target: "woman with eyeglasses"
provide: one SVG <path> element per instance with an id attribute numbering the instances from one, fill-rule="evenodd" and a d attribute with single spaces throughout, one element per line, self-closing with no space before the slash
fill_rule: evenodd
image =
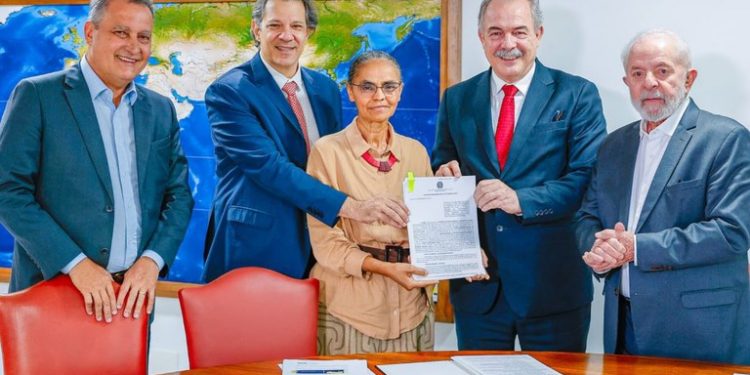
<path id="1" fill-rule="evenodd" d="M 318 350 L 321 355 L 379 352 L 419 351 L 432 350 L 434 318 L 430 300 L 432 282 L 419 282 L 412 279 L 412 274 L 424 275 L 425 271 L 409 264 L 407 228 L 397 228 L 380 223 L 366 224 L 342 218 L 334 227 L 329 227 L 308 215 L 308 224 L 314 255 L 317 261 L 310 275 L 320 281 L 320 304 L 318 336 Z M 428 153 L 418 141 L 397 134 L 389 120 L 397 108 L 403 89 L 400 67 L 394 58 L 382 51 L 368 51 L 357 57 L 351 64 L 347 82 L 347 93 L 359 112 L 354 120 L 341 132 L 320 139 L 310 153 L 307 173 L 358 200 L 379 198 L 406 210 L 403 204 L 402 183 L 410 171 L 416 176 L 432 176 Z"/>

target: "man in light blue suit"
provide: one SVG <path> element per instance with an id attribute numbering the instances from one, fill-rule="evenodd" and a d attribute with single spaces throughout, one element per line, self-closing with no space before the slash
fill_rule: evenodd
<path id="1" fill-rule="evenodd" d="M 624 81 L 629 89 L 632 102 L 643 118 L 610 134 L 601 147 L 592 182 L 577 217 L 577 235 L 583 259 L 605 282 L 604 348 L 606 352 L 648 355 L 750 364 L 750 289 L 748 285 L 747 250 L 750 245 L 750 132 L 736 121 L 701 110 L 687 95 L 698 74 L 692 66 L 688 45 L 671 31 L 652 30 L 637 35 L 623 52 Z"/>
<path id="2" fill-rule="evenodd" d="M 15 238 L 10 291 L 16 291 L 66 272 L 82 295 L 87 313 L 108 321 L 118 312 L 137 318 L 145 304 L 148 314 L 152 311 L 159 272 L 172 263 L 187 227 L 193 203 L 187 181 L 187 164 L 180 145 L 179 129 L 173 105 L 168 99 L 132 82 L 145 66 L 150 55 L 153 12 L 150 0 L 92 0 L 89 19 L 84 28 L 88 50 L 80 63 L 66 70 L 23 80 L 15 88 L 0 125 L 0 221 Z M 123 284 L 115 297 L 112 280 Z"/>
<path id="3" fill-rule="evenodd" d="M 252 32 L 261 49 L 251 60 L 229 71 L 210 86 L 206 94 L 206 101 L 217 162 L 216 168 L 218 179 L 207 243 L 207 257 L 203 277 L 208 282 L 232 269 L 245 266 L 265 267 L 295 278 L 306 277 L 313 263 L 306 223 L 306 213 L 329 225 L 334 225 L 341 216 L 364 222 L 380 221 L 399 227 L 405 226 L 407 211 L 403 204 L 387 198 L 357 201 L 307 175 L 305 171 L 309 150 L 320 137 L 342 130 L 340 89 L 329 77 L 301 66 L 299 60 L 307 40 L 317 26 L 317 16 L 311 0 L 259 0 L 254 4 Z"/>
<path id="4" fill-rule="evenodd" d="M 454 305 L 459 349 L 513 349 L 516 336 L 525 350 L 585 351 L 592 296 L 591 273 L 580 260 L 576 247 L 572 221 L 588 183 L 598 147 L 606 132 L 599 95 L 595 86 L 585 79 L 546 67 L 536 59 L 536 50 L 543 33 L 541 10 L 537 0 L 484 0 L 480 6 L 479 21 L 479 36 L 491 69 L 448 89 L 441 102 L 436 141 L 432 156 L 437 175 L 476 175 L 479 182 L 474 196 L 480 211 L 480 239 L 489 259 L 489 280 L 476 282 L 453 280 L 450 286 L 451 301 Z"/>

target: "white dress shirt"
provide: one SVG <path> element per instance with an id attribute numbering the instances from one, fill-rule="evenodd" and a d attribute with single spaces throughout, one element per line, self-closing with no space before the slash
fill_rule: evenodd
<path id="1" fill-rule="evenodd" d="M 491 111 L 493 135 L 496 131 L 501 105 L 505 95 L 502 89 L 504 85 L 514 85 L 518 90 L 514 98 L 515 107 L 514 122 L 514 130 L 517 125 L 518 119 L 520 115 L 525 98 L 526 97 L 535 71 L 536 63 L 534 63 L 528 73 L 518 81 L 514 83 L 506 82 L 496 75 L 496 74 L 493 70 L 491 74 L 492 78 L 491 83 Z"/>
<path id="2" fill-rule="evenodd" d="M 281 90 L 287 82 L 293 81 L 296 83 L 298 88 L 296 94 L 302 108 L 304 117 L 307 125 L 307 134 L 310 145 L 310 149 L 320 137 L 312 106 L 303 81 L 301 78 L 301 71 L 299 63 L 296 73 L 291 78 L 287 78 L 286 76 L 279 72 L 266 62 L 261 55 L 261 60 L 268 70 L 276 83 Z"/>
<path id="3" fill-rule="evenodd" d="M 674 133 L 688 106 L 690 100 L 686 97 L 676 111 L 661 124 L 649 133 L 646 132 L 646 121 L 642 120 L 640 126 L 640 138 L 633 178 L 627 230 L 634 233 L 639 221 L 642 209 L 652 183 L 653 179 L 671 138 Z M 622 266 L 621 291 L 623 296 L 630 298 L 629 263 Z M 634 240 L 634 265 L 637 266 L 637 241 Z"/>
<path id="4" fill-rule="evenodd" d="M 113 104 L 113 93 L 97 75 L 84 56 L 80 63 L 81 70 L 90 93 L 104 147 L 113 195 L 113 207 L 114 223 L 107 270 L 112 273 L 129 269 L 137 258 L 142 233 L 141 218 L 141 210 L 139 197 L 133 115 L 132 107 L 138 98 L 134 82 L 127 87 L 118 106 Z M 153 259 L 161 270 L 165 262 L 158 253 L 146 249 L 142 255 Z M 60 271 L 67 274 L 76 265 L 86 258 L 82 252 Z"/>

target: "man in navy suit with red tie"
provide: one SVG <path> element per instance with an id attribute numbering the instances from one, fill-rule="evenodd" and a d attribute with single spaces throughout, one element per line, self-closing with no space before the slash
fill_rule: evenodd
<path id="1" fill-rule="evenodd" d="M 217 162 L 216 170 L 218 179 L 212 217 L 213 228 L 209 230 L 209 246 L 203 278 L 208 282 L 232 269 L 245 266 L 257 266 L 271 269 L 296 278 L 306 277 L 312 265 L 311 251 L 306 224 L 306 213 L 329 225 L 334 225 L 340 216 L 363 222 L 379 221 L 398 227 L 406 226 L 406 208 L 402 203 L 386 198 L 357 201 L 307 175 L 305 171 L 309 150 L 318 138 L 341 130 L 341 102 L 339 88 L 331 79 L 322 74 L 301 66 L 299 60 L 308 38 L 316 29 L 317 17 L 312 0 L 257 0 L 254 7 L 252 33 L 261 50 L 251 60 L 227 72 L 209 87 L 206 94 L 206 102 Z"/>
<path id="2" fill-rule="evenodd" d="M 480 239 L 489 259 L 489 280 L 480 281 L 452 280 L 450 294 L 454 305 L 459 349 L 513 349 L 516 336 L 525 350 L 585 351 L 592 296 L 591 274 L 577 253 L 572 221 L 589 181 L 597 150 L 606 133 L 600 98 L 595 85 L 585 79 L 543 66 L 536 58 L 536 51 L 543 34 L 542 17 L 537 0 L 484 0 L 480 7 L 478 33 L 491 69 L 448 89 L 441 102 L 435 148 L 432 155 L 433 168 L 438 176 L 476 175 L 479 182 L 474 197 L 480 210 Z"/>

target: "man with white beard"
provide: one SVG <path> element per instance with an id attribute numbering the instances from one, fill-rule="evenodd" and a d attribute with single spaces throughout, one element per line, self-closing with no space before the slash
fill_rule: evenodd
<path id="1" fill-rule="evenodd" d="M 750 132 L 736 121 L 701 110 L 688 95 L 698 73 L 692 66 L 688 45 L 671 31 L 650 30 L 637 35 L 624 50 L 622 58 L 631 100 L 643 119 L 615 131 L 606 138 L 600 150 L 592 181 L 576 220 L 577 239 L 583 259 L 605 282 L 604 348 L 607 353 L 647 355 L 750 364 L 750 289 L 748 285 L 747 252 L 750 242 Z"/>

